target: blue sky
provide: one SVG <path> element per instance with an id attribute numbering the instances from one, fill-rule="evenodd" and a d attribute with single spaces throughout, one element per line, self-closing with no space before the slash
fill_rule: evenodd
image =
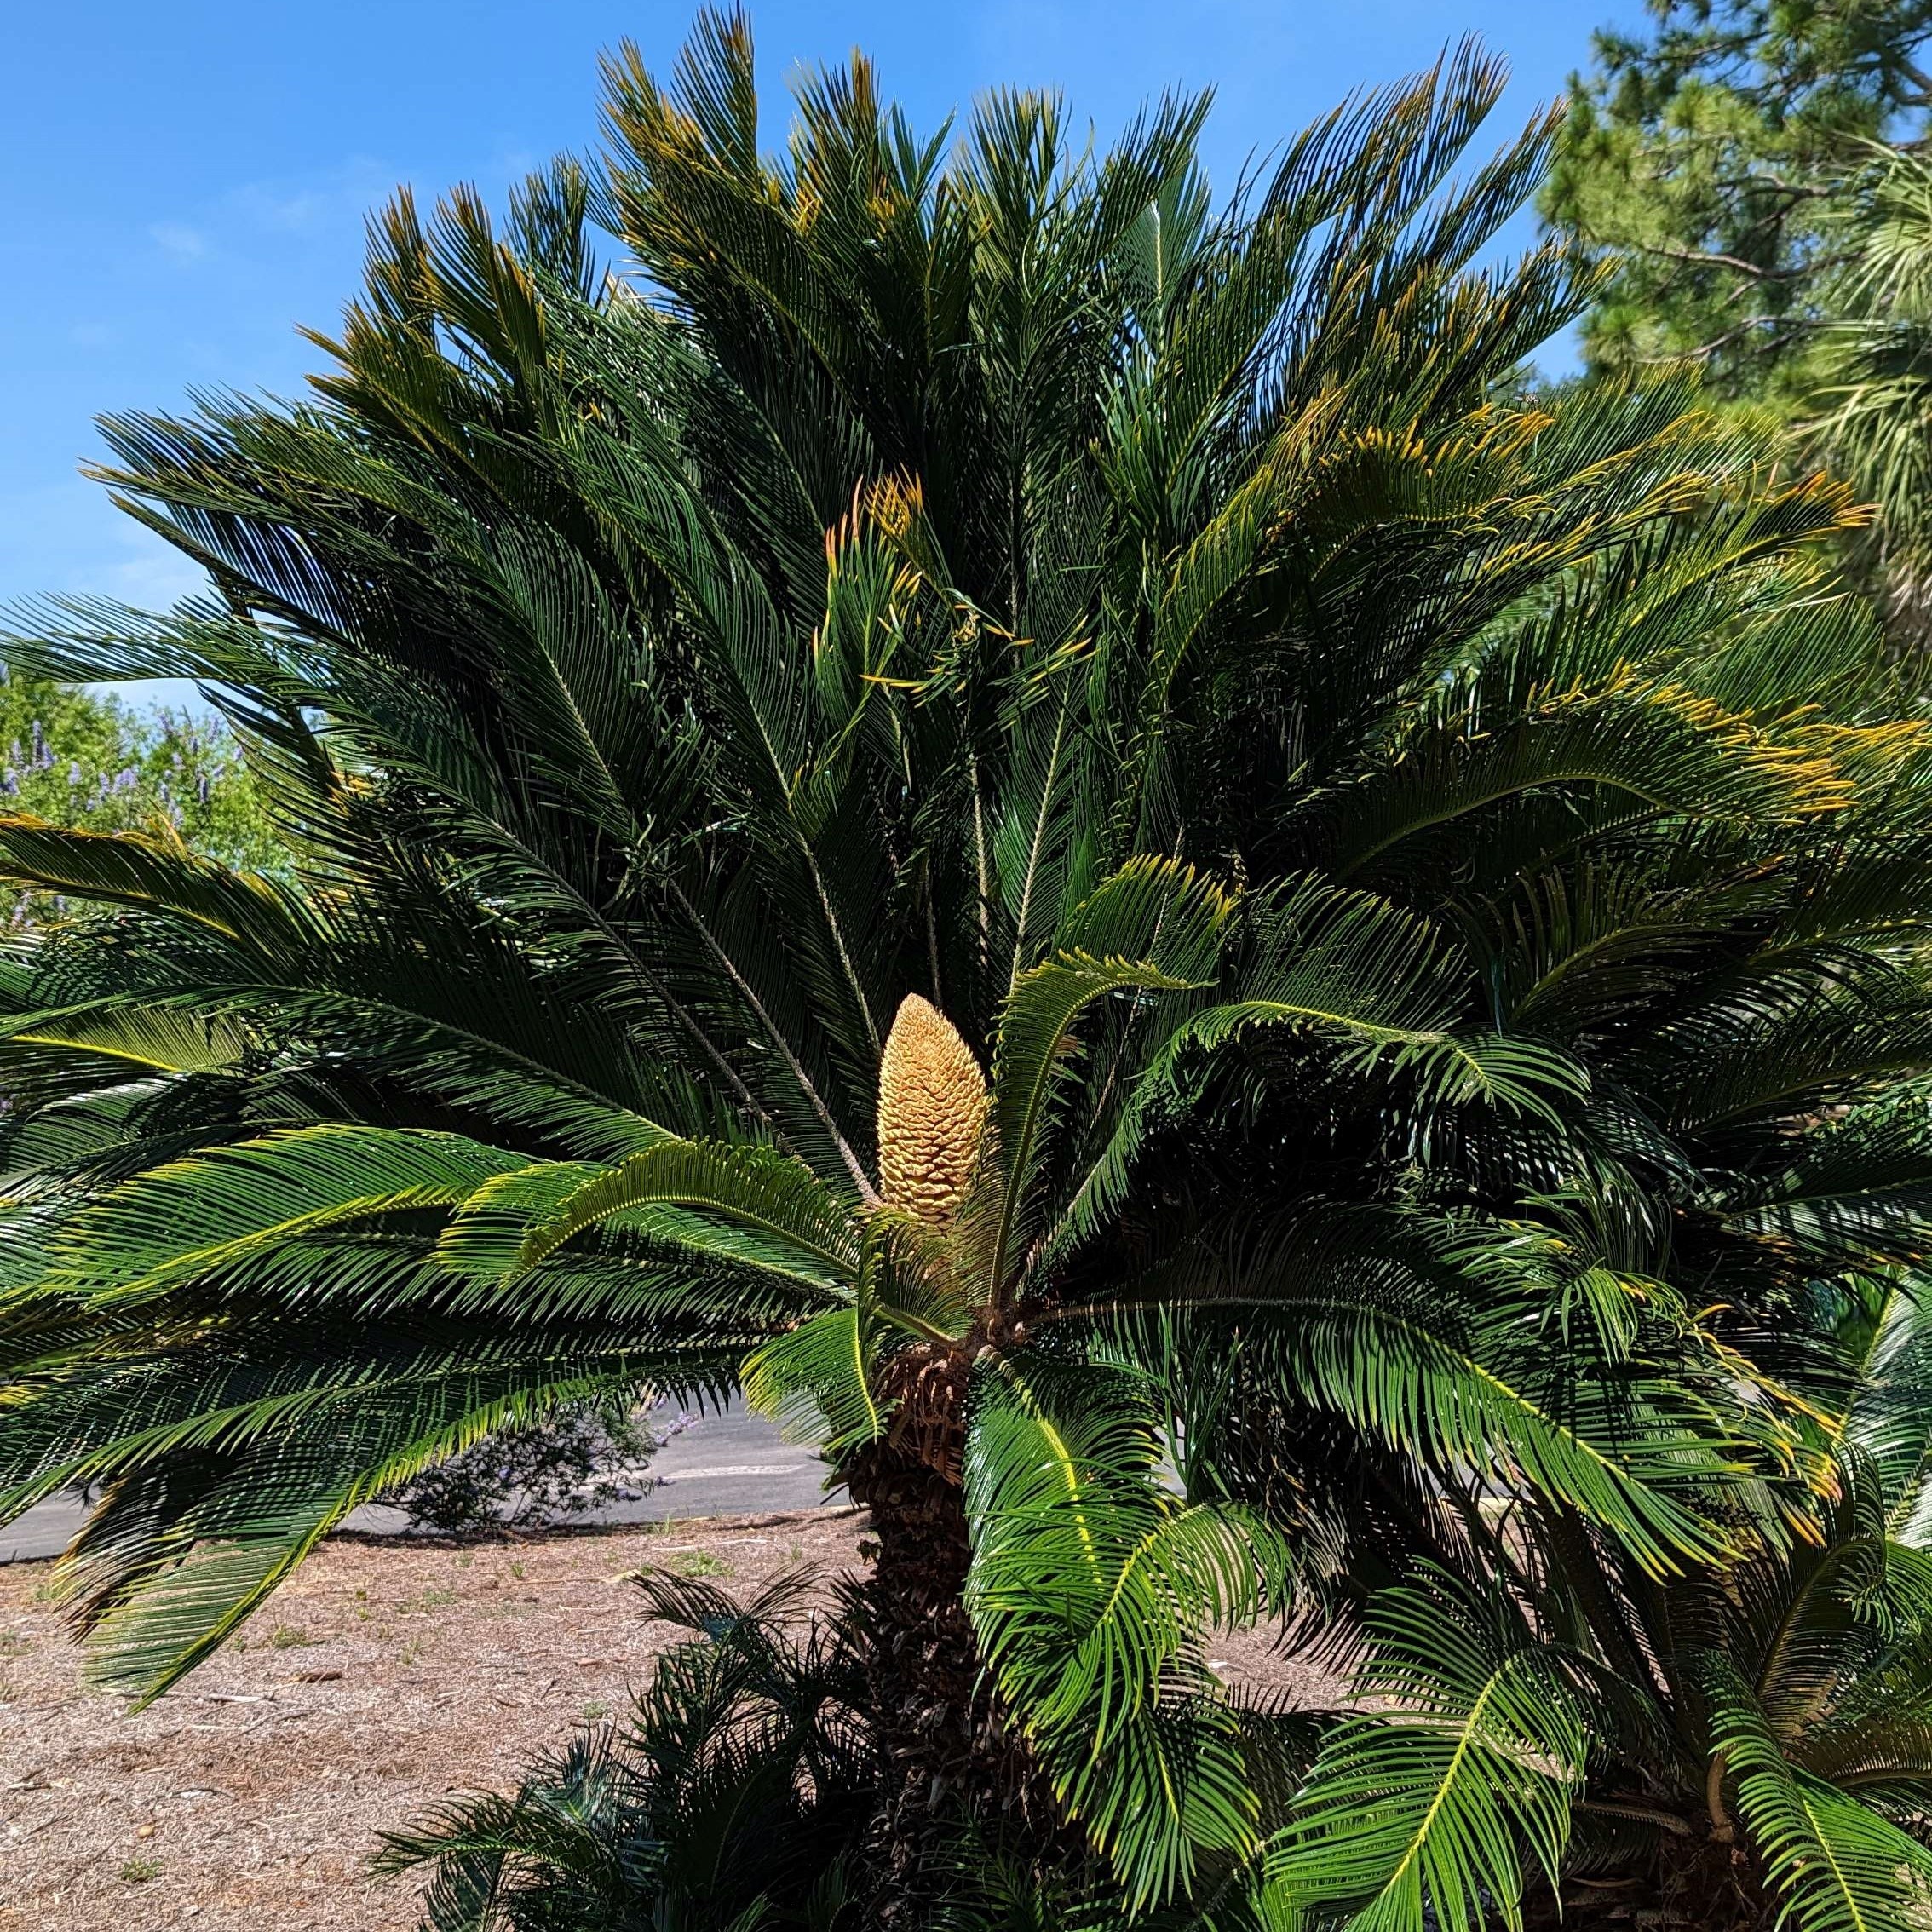
<path id="1" fill-rule="evenodd" d="M 598 50 L 628 35 L 667 68 L 691 18 L 687 6 L 576 0 L 335 0 L 327 7 L 274 0 L 72 0 L 16 9 L 9 30 L 9 83 L 0 138 L 0 602 L 38 591 L 86 592 L 162 605 L 194 587 L 194 573 L 75 474 L 78 462 L 98 450 L 91 419 L 104 410 L 175 408 L 193 386 L 294 391 L 318 359 L 296 324 L 331 325 L 359 274 L 364 212 L 403 181 L 425 196 L 467 180 L 492 196 L 543 156 L 594 140 Z M 927 126 L 995 83 L 1057 85 L 1105 136 L 1143 99 L 1170 85 L 1216 87 L 1206 159 L 1219 181 L 1356 85 L 1384 81 L 1428 62 L 1446 41 L 1472 31 L 1510 57 L 1515 78 L 1497 129 L 1560 93 L 1599 24 L 1641 17 L 1638 0 L 767 0 L 750 9 L 765 84 L 775 104 L 789 74 L 863 45 L 880 62 L 884 83 Z"/>

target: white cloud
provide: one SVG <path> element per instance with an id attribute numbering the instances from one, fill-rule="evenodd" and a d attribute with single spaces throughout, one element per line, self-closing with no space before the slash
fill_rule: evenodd
<path id="1" fill-rule="evenodd" d="M 355 157 L 332 169 L 308 176 L 272 179 L 244 185 L 223 197 L 224 208 L 255 227 L 293 233 L 310 233 L 341 224 L 345 219 L 359 223 L 371 204 L 385 198 L 394 183 L 390 169 L 365 157 Z"/>
<path id="2" fill-rule="evenodd" d="M 209 252 L 207 238 L 198 229 L 179 222 L 165 221 L 152 225 L 148 231 L 150 238 L 165 252 L 179 260 L 186 261 L 201 258 Z"/>

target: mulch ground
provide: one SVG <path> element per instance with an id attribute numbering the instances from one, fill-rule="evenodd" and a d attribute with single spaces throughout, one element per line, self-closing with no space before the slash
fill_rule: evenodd
<path id="1" fill-rule="evenodd" d="M 377 1838 L 454 1792 L 512 1787 L 521 1770 L 585 1723 L 618 1715 L 654 1656 L 681 1634 L 647 1619 L 626 1576 L 647 1563 L 714 1577 L 728 1587 L 752 1586 L 803 1565 L 832 1576 L 857 1567 L 861 1513 L 825 1510 L 543 1538 L 480 1548 L 339 1539 L 324 1547 L 226 1650 L 151 1710 L 130 1716 L 124 1699 L 89 1689 L 53 1601 L 45 1563 L 0 1567 L 0 1932 L 147 1932 L 179 1926 L 204 1932 L 406 1932 L 417 1923 L 413 1885 L 366 1875 Z M 1309 1701 L 1325 1701 L 1333 1688 L 1251 1639 L 1228 1638 L 1216 1655 L 1230 1680 L 1288 1683 Z"/>

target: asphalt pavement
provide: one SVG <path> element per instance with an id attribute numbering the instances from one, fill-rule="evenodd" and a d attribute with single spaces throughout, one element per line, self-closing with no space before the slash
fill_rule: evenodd
<path id="1" fill-rule="evenodd" d="M 843 1490 L 826 1493 L 825 1466 L 812 1446 L 786 1441 L 775 1426 L 734 1402 L 722 1412 L 693 1412 L 661 1409 L 653 1414 L 657 1427 L 676 1429 L 648 1466 L 654 1486 L 635 1501 L 621 1503 L 570 1520 L 576 1524 L 609 1525 L 733 1515 L 794 1511 L 847 1502 Z M 57 1556 L 81 1525 L 86 1510 L 78 1498 L 60 1496 L 37 1505 L 0 1531 L 0 1564 Z M 368 1534 L 399 1533 L 408 1521 L 400 1510 L 373 1505 L 353 1513 L 342 1527 Z"/>

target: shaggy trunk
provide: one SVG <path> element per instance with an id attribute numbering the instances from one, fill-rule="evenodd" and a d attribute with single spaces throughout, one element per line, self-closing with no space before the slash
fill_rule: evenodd
<path id="1" fill-rule="evenodd" d="M 917 1873 L 970 1816 L 983 1835 L 1024 1853 L 1070 1849 L 1050 1790 L 1015 1728 L 1004 1719 L 986 1681 L 963 1601 L 969 1555 L 961 1472 L 966 1369 L 955 1356 L 911 1361 L 892 1432 L 857 1455 L 846 1474 L 851 1495 L 869 1509 L 874 1571 L 868 1593 L 873 1618 L 869 1662 L 873 1712 L 881 1754 L 880 1849 L 888 1885 L 917 1885 Z"/>
<path id="2" fill-rule="evenodd" d="M 1565 1880 L 1561 1906 L 1546 1893 L 1528 1901 L 1525 1913 L 1527 1932 L 1588 1932 L 1588 1929 L 1638 1928 L 1642 1932 L 1771 1932 L 1785 1918 L 1780 1904 L 1764 1888 L 1757 1864 L 1723 1826 L 1713 1830 L 1709 1816 L 1692 1814 L 1682 1829 L 1661 1840 L 1654 1860 L 1641 1871 L 1601 1870 L 1591 1876 Z"/>

